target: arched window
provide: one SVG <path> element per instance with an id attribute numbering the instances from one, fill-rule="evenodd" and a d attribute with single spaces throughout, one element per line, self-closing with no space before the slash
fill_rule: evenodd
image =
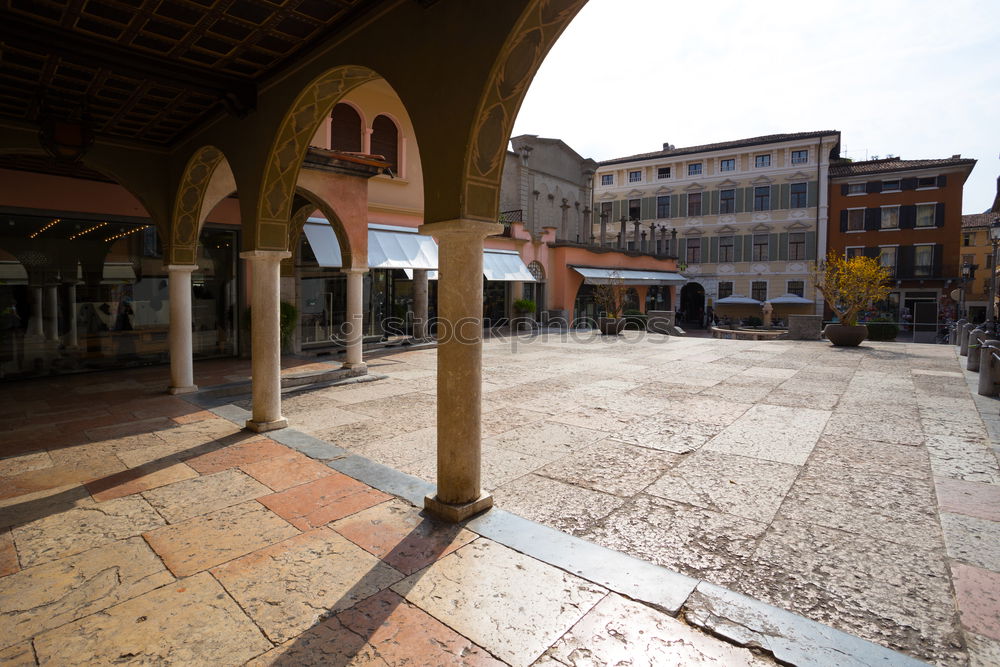
<path id="1" fill-rule="evenodd" d="M 529 271 L 535 279 L 539 282 L 545 282 L 545 273 L 543 265 L 537 261 L 532 261 L 528 266 Z"/>
<path id="2" fill-rule="evenodd" d="M 352 106 L 341 102 L 335 106 L 331 115 L 331 149 L 354 152 L 362 152 L 362 121 L 360 116 Z"/>
<path id="3" fill-rule="evenodd" d="M 390 164 L 390 168 L 395 174 L 399 174 L 398 157 L 399 132 L 395 123 L 388 116 L 380 115 L 374 119 L 372 124 L 371 147 L 371 153 L 375 155 L 382 155 Z"/>

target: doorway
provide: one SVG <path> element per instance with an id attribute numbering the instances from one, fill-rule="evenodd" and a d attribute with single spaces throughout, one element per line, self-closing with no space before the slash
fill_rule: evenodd
<path id="1" fill-rule="evenodd" d="M 702 322 L 704 313 L 705 299 L 705 291 L 702 285 L 698 283 L 689 282 L 682 287 L 680 298 L 680 309 L 676 316 L 679 323 L 688 328 L 702 328 Z"/>

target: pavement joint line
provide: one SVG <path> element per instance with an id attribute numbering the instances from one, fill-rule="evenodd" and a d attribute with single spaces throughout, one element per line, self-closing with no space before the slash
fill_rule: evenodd
<path id="1" fill-rule="evenodd" d="M 762 648 L 786 664 L 823 666 L 832 664 L 851 667 L 878 665 L 907 667 L 927 664 L 910 656 L 725 588 L 581 539 L 495 507 L 466 521 L 464 526 L 479 535 L 547 564 L 676 617 L 682 612 L 688 623 L 738 646 Z M 292 428 L 270 431 L 266 436 L 301 452 L 358 481 L 422 507 L 424 497 L 436 489 L 434 484 L 378 463 Z M 250 413 L 234 404 L 209 408 L 215 414 L 242 427 Z M 318 451 L 338 454 L 336 459 L 313 455 Z"/>

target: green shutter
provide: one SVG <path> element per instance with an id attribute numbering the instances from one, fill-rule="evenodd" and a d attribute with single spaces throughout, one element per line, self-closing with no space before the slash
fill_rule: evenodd
<path id="1" fill-rule="evenodd" d="M 742 241 L 740 236 L 733 236 L 733 262 L 742 262 Z"/>
<path id="2" fill-rule="evenodd" d="M 782 208 L 787 208 L 781 206 L 781 202 L 780 195 L 781 197 L 780 189 L 780 185 L 771 185 L 770 203 L 770 210 L 776 210 Z"/>
<path id="3" fill-rule="evenodd" d="M 807 184 L 807 207 L 816 207 L 818 204 L 818 190 L 816 181 L 812 181 Z"/>
<path id="4" fill-rule="evenodd" d="M 807 231 L 805 238 L 806 248 L 805 248 L 807 260 L 816 260 L 816 231 Z"/>
<path id="5" fill-rule="evenodd" d="M 737 188 L 735 191 L 735 212 L 740 213 L 745 212 L 744 201 L 744 188 Z"/>
<path id="6" fill-rule="evenodd" d="M 715 215 L 719 213 L 720 201 L 720 190 L 715 190 L 710 193 L 710 214 Z"/>
<path id="7" fill-rule="evenodd" d="M 743 236 L 744 256 L 744 261 L 752 261 L 753 254 L 752 253 L 752 241 L 753 237 L 751 233 L 750 235 Z"/>
<path id="8" fill-rule="evenodd" d="M 751 212 L 754 211 L 754 185 L 745 189 L 746 203 L 745 207 L 745 211 Z"/>
<path id="9" fill-rule="evenodd" d="M 680 209 L 678 213 L 679 217 L 687 217 L 687 212 L 688 194 L 681 194 L 679 203 Z"/>
<path id="10" fill-rule="evenodd" d="M 718 262 L 719 236 L 714 236 L 710 238 L 709 256 L 709 260 L 712 264 Z"/>
<path id="11" fill-rule="evenodd" d="M 622 200 L 613 200 L 612 207 L 611 222 L 617 222 L 620 218 L 622 214 Z"/>
<path id="12" fill-rule="evenodd" d="M 681 262 L 686 262 L 687 238 L 681 238 L 678 243 L 679 249 L 678 257 Z"/>
<path id="13" fill-rule="evenodd" d="M 646 197 L 642 199 L 642 219 L 647 220 L 656 218 L 656 206 L 655 197 Z"/>
<path id="14" fill-rule="evenodd" d="M 786 232 L 782 232 L 779 237 L 777 252 L 777 260 L 788 260 L 788 240 L 789 234 Z"/>
<path id="15" fill-rule="evenodd" d="M 680 217 L 680 197 L 677 195 L 670 195 L 670 218 Z"/>
<path id="16" fill-rule="evenodd" d="M 779 234 L 773 233 L 769 234 L 768 251 L 768 260 L 771 261 L 778 259 L 779 255 Z"/>
<path id="17" fill-rule="evenodd" d="M 780 189 L 780 198 L 775 208 L 786 209 L 790 209 L 790 184 L 781 184 Z"/>

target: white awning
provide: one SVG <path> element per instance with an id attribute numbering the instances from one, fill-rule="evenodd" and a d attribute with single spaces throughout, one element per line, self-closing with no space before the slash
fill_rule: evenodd
<path id="1" fill-rule="evenodd" d="M 0 284 L 27 284 L 28 280 L 28 276 L 26 271 L 20 263 L 15 261 L 2 261 L 0 264 Z M 8 305 L 6 304 L 0 304 L 0 307 Z"/>
<path id="2" fill-rule="evenodd" d="M 341 267 L 343 263 L 339 242 L 333 229 L 327 221 L 318 219 L 310 219 L 304 226 L 305 233 L 312 251 L 321 267 Z"/>
<path id="3" fill-rule="evenodd" d="M 760 306 L 763 302 L 741 295 L 731 295 L 731 296 L 719 299 L 715 301 L 715 305 L 755 305 Z"/>
<path id="4" fill-rule="evenodd" d="M 489 249 L 484 252 L 483 263 L 483 272 L 486 280 L 496 281 L 537 282 L 516 251 L 506 251 Z"/>
<path id="5" fill-rule="evenodd" d="M 428 280 L 438 280 L 438 270 L 427 270 L 427 276 Z M 408 278 L 408 279 L 413 280 L 414 270 L 412 269 L 404 269 L 404 272 Z"/>
<path id="6" fill-rule="evenodd" d="M 437 269 L 438 257 L 436 244 L 431 237 L 419 234 L 415 229 L 382 225 L 369 225 L 368 234 L 368 267 L 374 269 L 380 268 L 393 269 Z M 304 227 L 307 238 L 320 267 L 340 268 L 343 263 L 339 242 L 331 225 L 325 220 L 318 218 L 310 218 Z"/>
<path id="7" fill-rule="evenodd" d="M 688 281 L 683 275 L 673 272 L 644 270 L 579 267 L 571 266 L 575 271 L 584 277 L 584 283 L 593 285 L 608 284 L 612 279 L 621 281 L 622 285 L 679 285 Z"/>
<path id="8" fill-rule="evenodd" d="M 135 272 L 131 263 L 105 263 L 103 270 L 103 278 L 102 283 L 133 283 L 137 280 Z"/>
<path id="9" fill-rule="evenodd" d="M 418 233 L 415 229 L 377 225 L 369 225 L 368 238 L 368 267 L 374 268 L 419 269 L 438 269 L 438 248 L 433 238 Z"/>
<path id="10" fill-rule="evenodd" d="M 786 294 L 769 300 L 771 304 L 798 305 L 814 305 L 814 301 L 797 295 L 790 294 Z"/>

